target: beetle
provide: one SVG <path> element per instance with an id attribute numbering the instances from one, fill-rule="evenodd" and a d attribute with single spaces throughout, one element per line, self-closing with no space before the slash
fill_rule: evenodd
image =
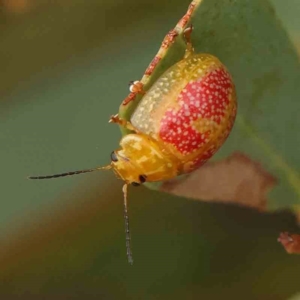
<path id="1" fill-rule="evenodd" d="M 30 179 L 47 179 L 96 171 L 106 169 L 112 169 L 119 178 L 124 181 L 123 191 L 124 195 L 124 212 L 127 254 L 129 263 L 133 263 L 130 241 L 127 201 L 127 185 L 137 186 L 146 182 L 155 182 L 171 179 L 179 175 L 188 173 L 198 168 L 208 160 L 221 146 L 228 136 L 234 124 L 237 108 L 235 87 L 231 75 L 219 59 L 210 54 L 202 53 L 195 54 L 190 38 L 192 27 L 188 27 L 185 31 L 186 49 L 183 59 L 176 63 L 163 73 L 146 93 L 143 89 L 143 85 L 139 80 L 131 83 L 130 90 L 144 95 L 131 117 L 130 121 L 122 119 L 117 115 L 111 117 L 110 122 L 118 124 L 132 131 L 120 140 L 120 148 L 111 153 L 111 162 L 108 166 L 59 174 L 44 176 L 31 176 Z"/>

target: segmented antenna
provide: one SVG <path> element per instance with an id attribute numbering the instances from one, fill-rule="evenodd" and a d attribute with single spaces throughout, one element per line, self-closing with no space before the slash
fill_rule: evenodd
<path id="1" fill-rule="evenodd" d="M 103 167 L 99 167 L 90 169 L 74 171 L 51 175 L 41 176 L 29 176 L 28 179 L 49 179 L 62 177 L 66 176 L 70 176 L 85 173 L 92 172 L 105 169 L 107 170 L 112 168 L 111 165 L 110 165 Z"/>
<path id="2" fill-rule="evenodd" d="M 129 264 L 133 265 L 133 257 L 131 247 L 131 242 L 129 226 L 128 205 L 127 207 L 127 184 L 124 184 L 123 188 L 122 189 L 124 196 L 124 218 L 125 226 L 126 244 L 126 248 L 127 256 Z"/>
<path id="3" fill-rule="evenodd" d="M 128 206 L 127 203 L 127 184 L 124 184 L 123 188 L 122 189 L 124 197 L 124 218 L 125 226 L 126 244 L 126 248 L 127 256 L 129 264 L 133 265 L 133 257 L 131 249 L 131 242 L 129 226 Z M 99 167 L 91 169 L 81 170 L 63 173 L 51 175 L 39 176 L 29 176 L 28 179 L 49 179 L 75 175 L 85 173 L 101 170 L 105 169 L 107 170 L 113 168 L 111 167 L 113 166 L 109 165 L 104 167 Z"/>

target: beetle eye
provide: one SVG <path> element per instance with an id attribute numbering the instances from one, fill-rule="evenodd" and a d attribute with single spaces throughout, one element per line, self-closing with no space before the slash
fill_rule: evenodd
<path id="1" fill-rule="evenodd" d="M 118 158 L 115 152 L 113 151 L 110 156 L 111 160 L 111 161 L 116 162 L 118 161 Z"/>
<path id="2" fill-rule="evenodd" d="M 134 182 L 130 183 L 133 185 L 131 186 L 140 186 L 140 183 Z"/>
<path id="3" fill-rule="evenodd" d="M 140 182 L 142 183 L 146 182 L 147 176 L 145 175 L 140 175 L 139 178 Z"/>

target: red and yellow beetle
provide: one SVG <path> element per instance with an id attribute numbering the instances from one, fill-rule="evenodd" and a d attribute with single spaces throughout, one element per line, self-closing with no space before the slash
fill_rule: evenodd
<path id="1" fill-rule="evenodd" d="M 145 182 L 155 182 L 170 179 L 182 174 L 192 172 L 208 160 L 222 145 L 228 136 L 233 126 L 237 108 L 235 88 L 232 78 L 224 65 L 215 57 L 209 54 L 195 54 L 188 36 L 186 51 L 183 59 L 168 69 L 152 86 L 147 92 L 143 91 L 143 84 L 138 81 L 133 82 L 130 89 L 139 93 L 145 94 L 132 115 L 130 121 L 123 120 L 116 115 L 110 118 L 110 122 L 116 123 L 129 129 L 131 133 L 124 136 L 120 142 L 120 148 L 111 153 L 111 162 L 108 166 L 91 169 L 46 176 L 40 176 L 28 177 L 32 179 L 46 179 L 72 175 L 106 169 L 113 169 L 117 176 L 124 181 L 124 211 L 126 231 L 127 251 L 129 263 L 133 262 L 131 253 L 127 207 L 127 188 L 128 184 L 139 185 Z M 191 26 L 185 31 L 191 34 Z"/>

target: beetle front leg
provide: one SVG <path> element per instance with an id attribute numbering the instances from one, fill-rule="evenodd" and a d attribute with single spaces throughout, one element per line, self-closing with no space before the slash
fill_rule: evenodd
<path id="1" fill-rule="evenodd" d="M 193 30 L 193 26 L 191 25 L 185 29 L 184 32 L 184 36 L 186 43 L 186 51 L 184 57 L 185 58 L 186 58 L 194 54 L 194 50 L 191 39 L 191 34 Z"/>
<path id="2" fill-rule="evenodd" d="M 129 88 L 130 92 L 137 93 L 135 94 L 140 94 L 144 95 L 146 92 L 144 91 L 143 84 L 141 81 L 130 81 L 129 84 Z"/>
<path id="3" fill-rule="evenodd" d="M 143 95 L 146 93 L 143 87 L 145 85 L 140 81 L 131 81 L 129 82 L 129 86 L 130 94 L 123 100 L 122 104 L 125 106 L 126 105 L 135 99 L 136 95 L 139 94 Z"/>
<path id="4" fill-rule="evenodd" d="M 117 113 L 116 115 L 112 116 L 111 117 L 109 121 L 109 123 L 114 123 L 119 125 L 131 131 L 133 131 L 138 132 L 138 131 L 130 122 L 119 117 Z"/>

